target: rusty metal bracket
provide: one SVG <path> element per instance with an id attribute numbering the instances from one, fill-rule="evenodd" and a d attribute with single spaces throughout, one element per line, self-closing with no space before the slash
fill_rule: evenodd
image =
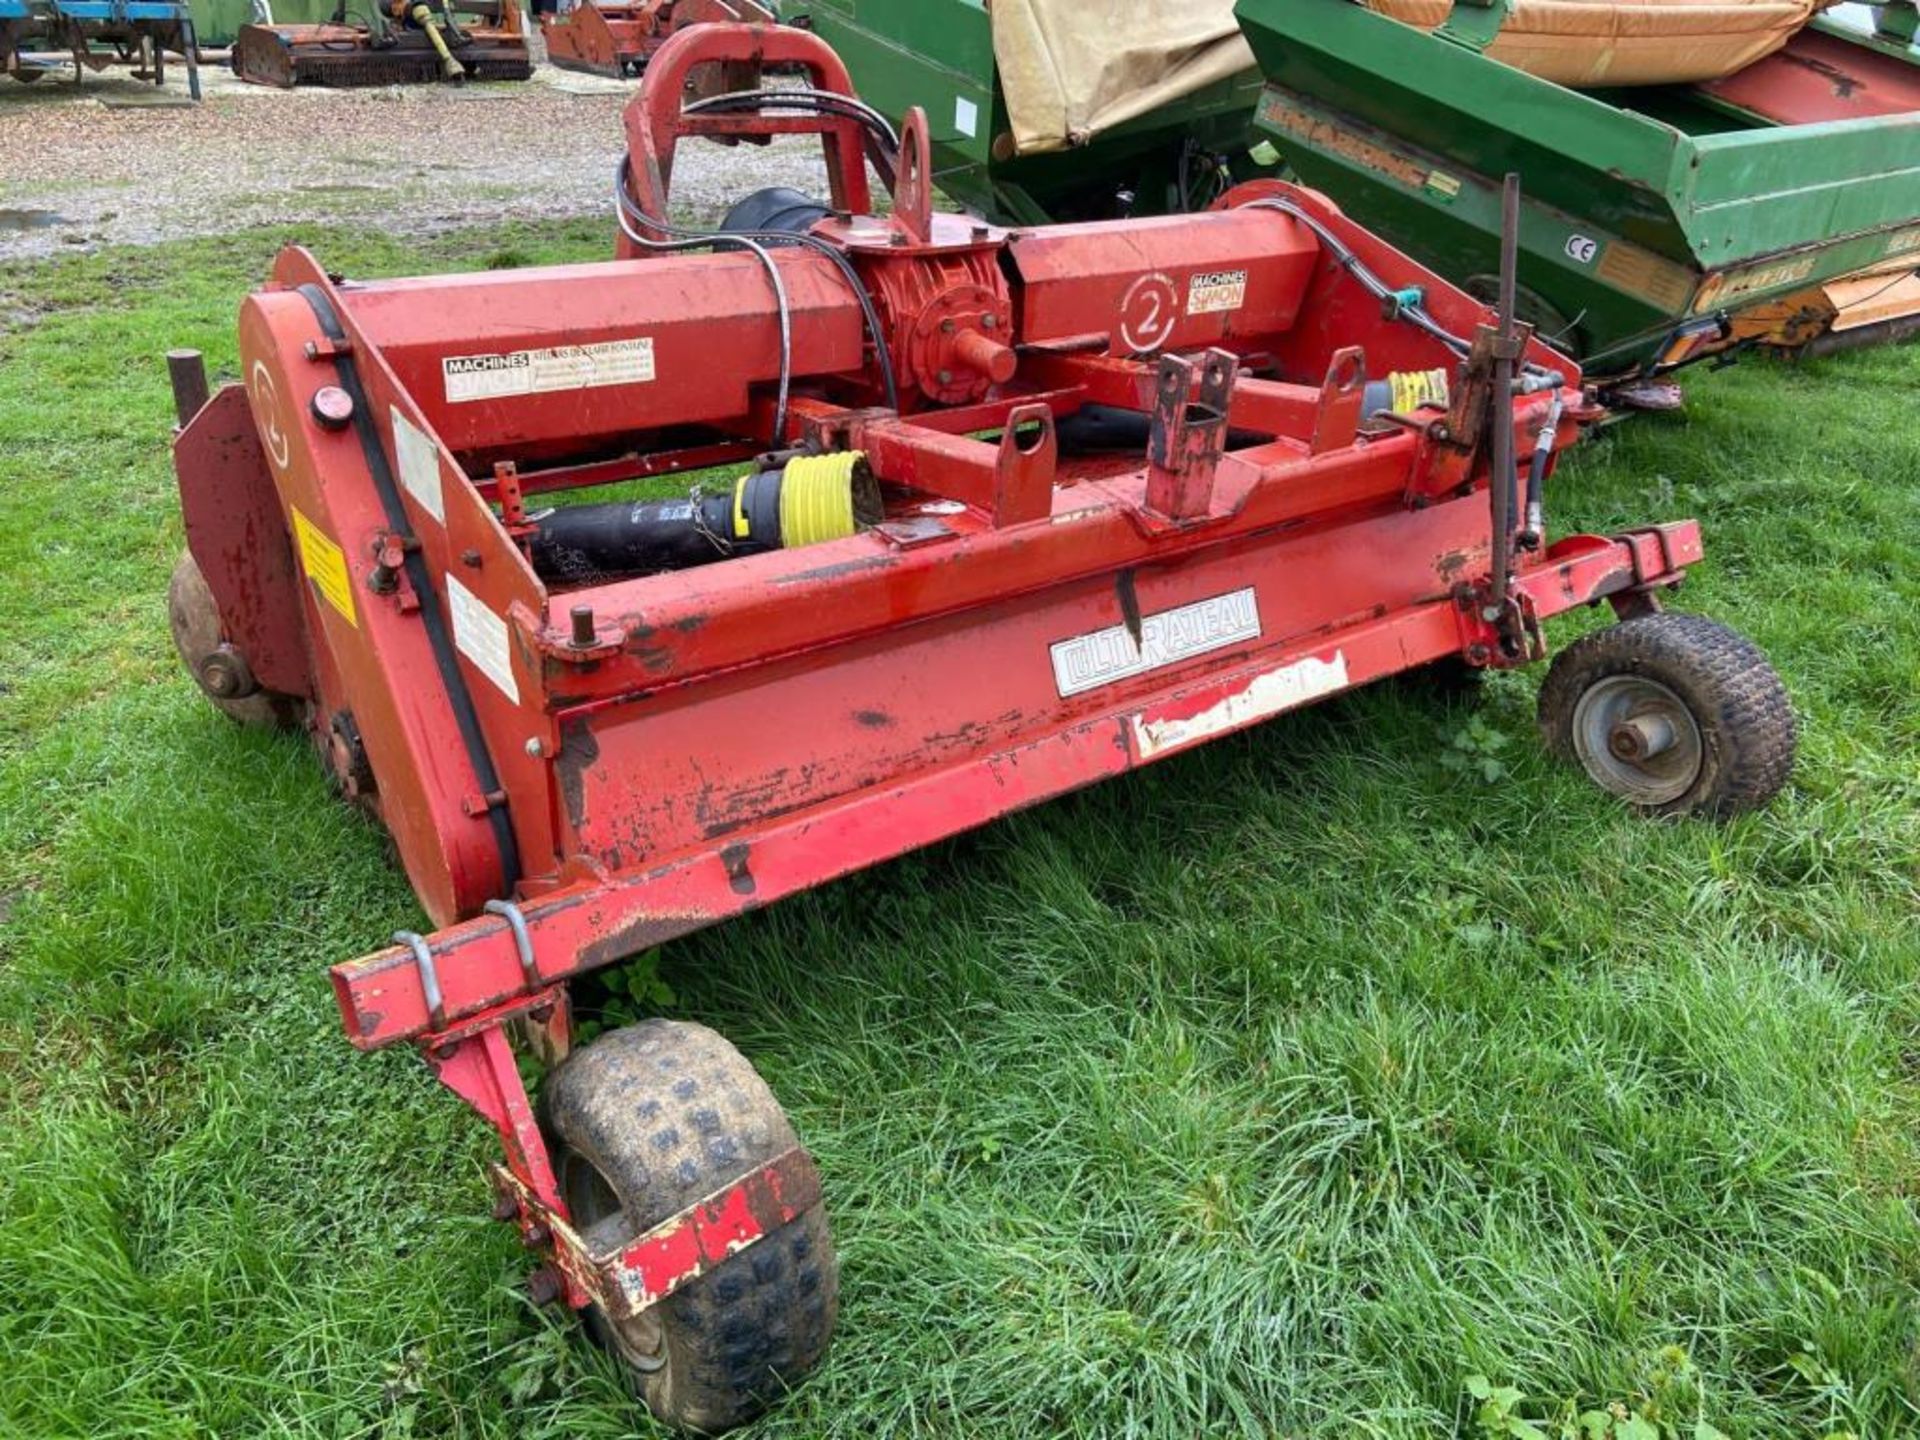
<path id="1" fill-rule="evenodd" d="M 1006 420 L 995 459 L 991 511 L 994 526 L 1003 527 L 1045 517 L 1050 512 L 1058 460 L 1058 446 L 1052 409 L 1044 404 L 1025 404 L 1014 409 Z"/>
<path id="2" fill-rule="evenodd" d="M 690 1205 L 618 1249 L 593 1252 L 567 1218 L 543 1203 L 532 1187 L 502 1164 L 491 1167 L 504 1212 L 509 1201 L 524 1222 L 545 1228 L 558 1267 L 568 1282 L 570 1299 L 576 1306 L 597 1305 L 615 1321 L 635 1316 L 743 1250 L 754 1245 L 820 1202 L 822 1186 L 813 1159 L 798 1145 Z"/>
<path id="3" fill-rule="evenodd" d="M 1686 568 L 1701 559 L 1703 553 L 1698 525 L 1690 520 L 1628 530 L 1613 537 L 1627 547 L 1631 560 L 1633 584 L 1607 597 L 1618 616 L 1624 619 L 1658 611 L 1662 607 L 1658 592 L 1678 587 L 1684 579 Z"/>
<path id="4" fill-rule="evenodd" d="M 914 242 L 921 244 L 930 243 L 932 230 L 931 157 L 927 116 L 920 106 L 909 108 L 901 126 L 897 178 L 893 188 L 893 214 Z"/>
<path id="5" fill-rule="evenodd" d="M 1366 359 L 1361 347 L 1351 346 L 1336 351 L 1332 357 L 1322 386 L 1309 453 L 1317 455 L 1352 445 L 1357 437 L 1362 417 L 1366 379 Z"/>
<path id="6" fill-rule="evenodd" d="M 1614 537 L 1627 545 L 1632 557 L 1634 579 L 1636 586 L 1663 585 L 1672 583 L 1679 573 L 1703 558 L 1698 523 L 1688 521 L 1638 528 L 1622 532 Z"/>
<path id="7" fill-rule="evenodd" d="M 1238 358 L 1226 350 L 1216 348 L 1207 350 L 1198 367 L 1198 395 L 1194 398 L 1196 368 L 1193 362 L 1174 355 L 1162 356 L 1158 365 L 1148 451 L 1147 508 L 1159 516 L 1182 521 L 1205 515 L 1211 507 L 1215 476 L 1225 444 L 1231 396 L 1238 369 Z"/>
<path id="8" fill-rule="evenodd" d="M 1462 654 L 1472 665 L 1494 668 L 1513 668 L 1542 660 L 1548 652 L 1532 595 L 1523 590 L 1512 590 L 1505 597 L 1494 598 L 1487 582 L 1458 586 L 1454 593 L 1456 616 L 1459 622 Z"/>

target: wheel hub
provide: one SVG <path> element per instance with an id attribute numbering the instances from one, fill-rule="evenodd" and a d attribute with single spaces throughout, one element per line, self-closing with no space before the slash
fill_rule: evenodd
<path id="1" fill-rule="evenodd" d="M 1632 762 L 1643 762 L 1653 759 L 1671 748 L 1677 738 L 1674 726 L 1669 718 L 1659 712 L 1627 716 L 1616 724 L 1608 738 L 1608 748 L 1617 759 Z"/>
<path id="2" fill-rule="evenodd" d="M 1578 757 L 1594 780 L 1608 790 L 1644 806 L 1661 805 L 1679 799 L 1697 782 L 1705 754 L 1698 722 L 1679 696 L 1662 684 L 1639 675 L 1613 675 L 1594 682 L 1579 699 L 1573 718 L 1573 740 Z"/>

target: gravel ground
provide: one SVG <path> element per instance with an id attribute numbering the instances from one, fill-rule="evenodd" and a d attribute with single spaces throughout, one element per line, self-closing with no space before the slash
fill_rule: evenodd
<path id="1" fill-rule="evenodd" d="M 636 85 L 561 72 L 543 64 L 529 83 L 286 92 L 240 84 L 227 70 L 203 67 L 204 103 L 187 102 L 184 72 L 170 66 L 164 92 L 121 73 L 89 74 L 80 90 L 52 75 L 29 87 L 0 79 L 0 261 L 108 245 L 138 244 L 280 223 L 361 218 L 400 234 L 433 233 L 455 225 L 608 211 L 612 172 L 624 145 L 620 116 Z M 676 210 L 701 221 L 715 219 L 734 199 L 764 185 L 787 184 L 818 194 L 826 187 L 817 144 L 793 140 L 766 147 L 687 146 L 677 159 L 673 196 Z"/>

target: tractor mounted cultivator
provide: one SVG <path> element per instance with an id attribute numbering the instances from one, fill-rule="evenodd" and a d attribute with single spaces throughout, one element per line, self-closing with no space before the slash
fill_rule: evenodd
<path id="1" fill-rule="evenodd" d="M 932 210 L 926 117 L 911 110 L 898 130 L 858 99 L 836 54 L 816 35 L 776 26 L 700 25 L 666 41 L 626 113 L 617 257 L 603 263 L 354 283 L 290 248 L 240 312 L 241 379 L 212 395 L 191 352 L 176 354 L 177 468 L 188 541 L 170 600 L 179 652 L 212 703 L 239 718 L 305 728 L 342 792 L 384 822 L 432 926 L 330 971 L 348 1038 L 363 1050 L 407 1044 L 500 1134 L 496 1210 L 542 1258 L 532 1293 L 583 1310 L 663 1420 L 711 1432 L 750 1416 L 821 1359 L 836 1315 L 836 1271 L 817 1167 L 748 1061 L 709 1029 L 653 1019 L 570 1050 L 568 982 L 584 972 L 1045 800 L 1384 677 L 1427 667 L 1507 668 L 1543 659 L 1549 618 L 1603 602 L 1620 618 L 1558 654 L 1541 696 L 1547 740 L 1609 790 L 1649 812 L 1725 815 L 1765 802 L 1788 777 L 1795 723 L 1778 679 L 1755 648 L 1714 622 L 1662 609 L 1702 546 L 1695 522 L 1548 538 L 1546 494 L 1559 451 L 1576 438 L 1582 375 L 1514 318 L 1443 283 L 1306 190 L 1267 180 L 1236 188 L 1207 213 L 1011 230 Z M 720 232 L 691 233 L 668 220 L 681 144 L 817 135 L 831 194 L 745 196 Z M 696 65 L 799 68 L 802 84 L 689 104 L 684 83 Z M 533 1104 L 516 1065 L 515 1038 L 554 1064 Z M 892 194 L 876 214 L 869 167 Z"/>
<path id="2" fill-rule="evenodd" d="M 190 8 L 183 0 L 0 0 L 0 71 L 23 83 L 35 83 L 54 69 L 53 52 L 72 56 L 74 84 L 81 85 L 86 72 L 120 68 L 160 88 L 165 85 L 167 53 L 178 54 L 184 65 L 189 96 L 196 101 L 202 98 L 198 67 L 199 49 Z"/>

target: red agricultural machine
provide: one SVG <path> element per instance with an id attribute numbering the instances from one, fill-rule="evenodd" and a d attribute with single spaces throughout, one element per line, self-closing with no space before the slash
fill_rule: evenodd
<path id="1" fill-rule="evenodd" d="M 1580 373 L 1515 322 L 1417 267 L 1311 192 L 1268 181 L 1233 190 L 1211 213 L 1011 231 L 932 210 L 925 117 L 911 111 L 899 131 L 858 100 L 835 53 L 801 30 L 717 25 L 681 31 L 659 50 L 627 115 L 618 258 L 603 263 L 358 283 L 289 248 L 240 314 L 242 379 L 207 399 L 190 356 L 176 365 L 183 426 L 174 447 L 189 546 L 170 599 L 178 648 L 204 692 L 230 715 L 304 727 L 343 792 L 384 821 L 433 928 L 331 970 L 348 1037 L 362 1049 L 408 1044 L 501 1135 L 496 1209 L 543 1258 L 533 1293 L 584 1310 L 658 1416 L 705 1431 L 742 1421 L 821 1358 L 836 1314 L 836 1272 L 816 1167 L 747 1060 L 703 1027 L 649 1020 L 569 1052 L 568 981 L 695 929 L 1382 677 L 1432 666 L 1512 667 L 1543 658 L 1548 617 L 1604 601 L 1622 618 L 1559 653 L 1541 695 L 1546 738 L 1607 788 L 1649 812 L 1726 815 L 1767 801 L 1791 768 L 1795 722 L 1773 670 L 1732 631 L 1661 607 L 1702 546 L 1693 521 L 1547 540 L 1543 488 L 1581 406 Z M 684 140 L 819 135 L 832 193 L 747 196 L 715 234 L 670 224 L 669 185 Z M 800 67 L 803 86 L 687 103 L 687 73 L 701 63 Z M 509 1033 L 558 1063 L 530 1102 Z M 888 214 L 873 213 L 869 164 L 892 191 Z M 634 499 L 632 482 L 664 478 L 673 498 Z"/>
<path id="2" fill-rule="evenodd" d="M 550 63 L 559 68 L 618 79 L 642 74 L 650 58 L 675 30 L 697 23 L 773 23 L 773 11 L 756 0 L 578 0 L 560 12 L 540 16 Z"/>
<path id="3" fill-rule="evenodd" d="M 318 24 L 251 24 L 241 27 L 230 58 L 236 76 L 246 82 L 286 89 L 307 85 L 345 88 L 458 81 L 516 81 L 529 79 L 532 71 L 519 0 L 374 0 L 350 16 L 348 0 L 341 0 L 330 22 Z"/>

